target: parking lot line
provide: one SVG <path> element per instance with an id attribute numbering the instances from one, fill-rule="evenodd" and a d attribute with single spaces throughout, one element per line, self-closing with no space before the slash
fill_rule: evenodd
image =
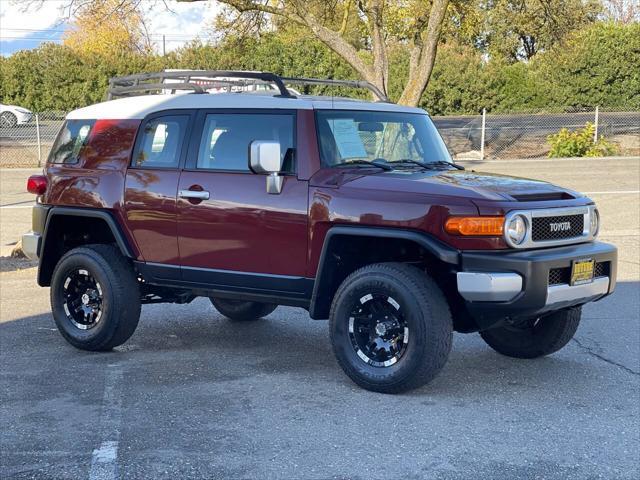
<path id="1" fill-rule="evenodd" d="M 100 420 L 100 433 L 102 440 L 99 447 L 92 452 L 92 457 L 89 480 L 113 480 L 118 478 L 117 465 L 118 445 L 120 438 L 122 399 L 122 381 L 123 377 L 122 370 L 119 365 L 109 365 L 105 372 L 105 382 L 102 406 L 102 414 Z"/>
<path id="2" fill-rule="evenodd" d="M 31 208 L 36 204 L 34 203 L 27 205 L 10 205 L 0 206 L 0 209 L 22 209 Z"/>
<path id="3" fill-rule="evenodd" d="M 601 191 L 581 192 L 587 195 L 602 194 L 640 194 L 640 190 L 628 190 L 624 191 Z"/>

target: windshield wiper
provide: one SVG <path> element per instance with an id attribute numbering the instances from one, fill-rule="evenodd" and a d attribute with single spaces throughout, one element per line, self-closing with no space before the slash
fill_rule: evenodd
<path id="1" fill-rule="evenodd" d="M 360 165 L 374 166 L 382 169 L 386 171 L 390 171 L 394 169 L 389 165 L 378 160 L 369 161 L 365 160 L 357 159 L 358 160 L 353 160 L 338 164 L 337 166 L 341 166 Z"/>
<path id="2" fill-rule="evenodd" d="M 439 166 L 451 166 L 459 170 L 465 170 L 465 167 L 461 165 L 455 163 L 442 160 L 437 161 L 423 162 L 411 159 L 400 159 L 402 160 L 393 161 L 388 163 L 409 163 L 417 165 L 427 169 L 432 169 L 434 165 Z"/>
<path id="3" fill-rule="evenodd" d="M 452 162 L 441 160 L 437 160 L 439 161 L 428 162 L 429 164 L 433 164 L 451 166 L 459 170 L 465 170 L 465 167 L 459 164 Z"/>

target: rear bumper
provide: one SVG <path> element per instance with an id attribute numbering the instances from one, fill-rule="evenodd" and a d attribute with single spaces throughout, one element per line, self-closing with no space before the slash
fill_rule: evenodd
<path id="1" fill-rule="evenodd" d="M 22 250 L 25 255 L 31 260 L 35 260 L 39 258 L 41 243 L 41 235 L 33 232 L 29 232 L 22 236 Z"/>
<path id="2" fill-rule="evenodd" d="M 616 282 L 617 250 L 615 246 L 599 242 L 592 242 L 577 245 L 539 250 L 500 252 L 462 252 L 461 257 L 461 269 L 457 274 L 458 291 L 465 301 L 468 310 L 475 319 L 481 329 L 491 328 L 508 319 L 529 318 L 561 309 L 579 305 L 600 299 L 614 291 Z M 592 283 L 573 286 L 563 283 L 549 285 L 549 270 L 560 268 L 570 268 L 573 260 L 586 258 L 594 259 L 598 263 L 606 263 L 606 274 L 595 278 Z"/>
<path id="3" fill-rule="evenodd" d="M 43 205 L 38 203 L 32 208 L 32 230 L 22 236 L 22 249 L 25 255 L 30 259 L 34 260 L 39 259 L 42 245 L 42 238 L 44 233 L 47 216 L 51 207 L 47 205 Z"/>

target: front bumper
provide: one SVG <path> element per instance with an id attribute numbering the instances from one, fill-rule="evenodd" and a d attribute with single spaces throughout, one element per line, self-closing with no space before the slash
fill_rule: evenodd
<path id="1" fill-rule="evenodd" d="M 546 313 L 598 300 L 614 291 L 616 283 L 617 251 L 615 246 L 600 242 L 591 242 L 582 244 L 548 249 L 501 252 L 462 252 L 461 257 L 461 269 L 457 274 L 458 291 L 465 301 L 467 309 L 475 319 L 481 329 L 491 328 L 508 319 L 532 318 Z M 549 284 L 549 270 L 570 268 L 573 260 L 586 258 L 592 259 L 604 265 L 605 275 L 597 276 L 592 283 L 581 285 L 571 286 L 567 283 Z"/>

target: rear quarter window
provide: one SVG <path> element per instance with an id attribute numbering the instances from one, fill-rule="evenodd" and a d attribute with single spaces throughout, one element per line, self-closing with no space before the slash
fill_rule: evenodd
<path id="1" fill-rule="evenodd" d="M 68 164 L 77 163 L 82 150 L 87 143 L 89 135 L 95 123 L 95 120 L 67 120 L 63 125 L 51 150 L 48 160 L 50 163 L 61 164 Z"/>

